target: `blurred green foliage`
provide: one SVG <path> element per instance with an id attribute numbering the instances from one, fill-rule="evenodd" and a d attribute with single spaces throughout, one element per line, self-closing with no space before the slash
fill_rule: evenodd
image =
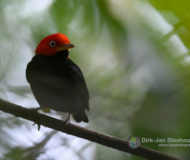
<path id="1" fill-rule="evenodd" d="M 163 138 L 171 137 L 176 138 L 189 138 L 190 129 L 189 124 L 190 105 L 189 101 L 190 89 L 190 60 L 189 56 L 190 26 L 189 18 L 190 14 L 189 5 L 190 2 L 184 0 L 180 1 L 159 0 L 122 0 L 118 1 L 100 0 L 83 0 L 79 1 L 69 0 L 54 0 L 42 1 L 30 0 L 26 1 L 22 0 L 9 1 L 1 0 L 0 3 L 0 77 L 0 96 L 15 103 L 23 105 L 27 107 L 34 107 L 36 104 L 34 99 L 31 95 L 31 91 L 25 79 L 25 69 L 28 62 L 34 53 L 35 48 L 38 42 L 45 36 L 56 32 L 65 33 L 76 47 L 71 52 L 71 57 L 81 68 L 85 76 L 90 92 L 90 111 L 88 114 L 90 118 L 90 122 L 88 127 L 121 138 L 126 139 L 131 136 L 145 137 L 152 138 L 156 137 Z M 1 150 L 0 159 L 44 159 L 57 159 L 54 157 L 48 157 L 47 153 L 55 150 L 54 146 L 47 151 L 50 137 L 55 137 L 51 130 L 39 131 L 43 138 L 50 134 L 49 139 L 32 140 L 28 138 L 38 136 L 35 132 L 36 128 L 27 122 L 5 114 L 1 111 L 0 116 L 0 146 Z M 140 160 L 141 158 L 127 154 L 99 145 L 88 145 L 78 152 L 73 150 L 80 144 L 73 145 L 65 143 L 65 139 L 57 137 L 67 148 L 68 152 L 64 159 L 71 159 L 74 155 L 81 159 L 88 159 L 87 154 L 91 153 L 90 159 L 102 160 L 111 159 L 123 159 Z M 145 143 L 144 145 L 180 158 L 185 160 L 189 160 L 190 154 L 187 147 L 159 147 L 154 143 Z M 32 141 L 29 145 L 23 145 L 21 142 L 13 143 L 17 138 L 19 134 Z M 86 148 L 92 148 L 94 152 L 89 152 Z M 31 134 L 29 137 L 28 130 Z M 84 153 L 86 149 L 88 153 Z"/>
<path id="2" fill-rule="evenodd" d="M 190 46 L 189 42 L 190 40 L 190 20 L 189 22 L 190 14 L 189 7 L 188 7 L 190 4 L 190 2 L 184 0 L 182 1 L 175 0 L 171 2 L 162 0 L 149 0 L 163 15 L 168 21 L 169 22 L 173 24 L 175 33 L 182 39 L 184 44 L 189 48 Z M 174 18 L 173 16 L 175 16 L 175 18 Z M 175 21 L 173 20 L 175 19 Z"/>

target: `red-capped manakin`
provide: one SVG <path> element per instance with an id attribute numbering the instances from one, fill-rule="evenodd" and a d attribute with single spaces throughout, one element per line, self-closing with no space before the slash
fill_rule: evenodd
<path id="1" fill-rule="evenodd" d="M 27 80 L 30 84 L 33 93 L 41 108 L 49 108 L 58 111 L 65 112 L 69 113 L 69 117 L 66 119 L 68 123 L 71 113 L 74 119 L 78 122 L 85 121 L 83 122 L 88 122 L 88 118 L 85 112 L 85 109 L 89 110 L 89 95 L 86 83 L 83 75 L 80 69 L 69 57 L 69 49 L 75 47 L 70 42 L 70 41 L 64 34 L 58 33 L 50 35 L 41 40 L 37 47 L 35 51 L 36 54 L 28 64 L 26 71 L 26 76 Z"/>

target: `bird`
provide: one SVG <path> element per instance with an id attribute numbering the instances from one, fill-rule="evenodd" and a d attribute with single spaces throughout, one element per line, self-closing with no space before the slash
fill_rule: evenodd
<path id="1" fill-rule="evenodd" d="M 31 60 L 28 64 L 26 70 L 26 78 L 30 86 L 35 98 L 40 106 L 37 110 L 40 109 L 45 110 L 46 108 L 60 112 L 65 112 L 69 114 L 65 122 L 69 124 L 71 114 L 76 122 L 87 122 L 89 121 L 85 111 L 89 111 L 89 94 L 85 79 L 81 70 L 70 58 L 70 49 L 75 47 L 74 46 L 67 37 L 67 36 L 61 33 L 54 33 L 43 38 L 39 43 L 36 48 L 35 53 Z"/>

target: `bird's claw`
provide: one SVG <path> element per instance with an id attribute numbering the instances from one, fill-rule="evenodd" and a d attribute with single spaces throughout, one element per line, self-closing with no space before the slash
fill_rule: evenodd
<path id="1" fill-rule="evenodd" d="M 36 123 L 34 121 L 33 125 L 37 124 L 36 125 L 38 126 L 38 132 L 40 129 L 41 125 L 38 123 Z"/>
<path id="2" fill-rule="evenodd" d="M 69 115 L 65 121 L 64 122 L 65 125 L 68 125 L 70 122 L 70 118 L 71 114 L 69 114 Z"/>
<path id="3" fill-rule="evenodd" d="M 38 112 L 38 110 L 42 109 L 39 107 L 37 108 L 30 108 L 30 110 L 34 112 Z M 33 125 L 37 124 L 38 128 L 38 132 L 39 131 L 41 126 L 40 125 L 39 123 L 34 122 Z"/>

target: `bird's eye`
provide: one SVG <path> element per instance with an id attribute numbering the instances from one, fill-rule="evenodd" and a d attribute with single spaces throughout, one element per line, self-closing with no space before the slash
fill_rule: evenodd
<path id="1" fill-rule="evenodd" d="M 55 41 L 50 41 L 50 46 L 53 47 L 57 44 L 56 43 Z"/>

